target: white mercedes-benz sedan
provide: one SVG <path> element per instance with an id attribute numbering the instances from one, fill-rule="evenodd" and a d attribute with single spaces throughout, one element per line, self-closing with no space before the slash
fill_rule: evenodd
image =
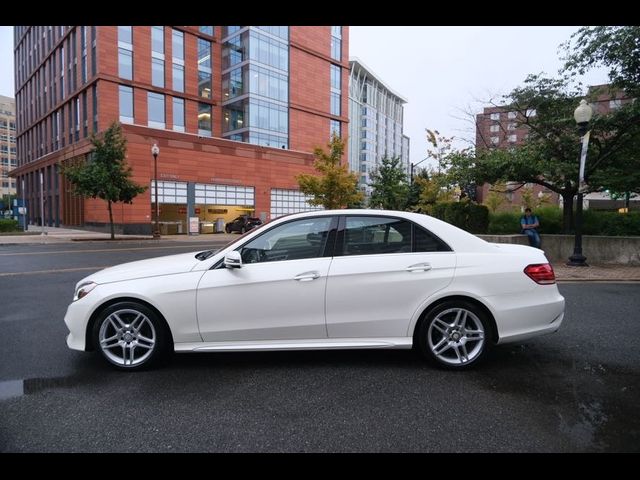
<path id="1" fill-rule="evenodd" d="M 522 245 L 492 244 L 440 220 L 422 214 L 379 210 L 326 210 L 284 216 L 252 230 L 218 251 L 211 250 L 138 261 L 107 268 L 79 281 L 64 320 L 70 332 L 66 342 L 71 349 L 86 351 L 97 350 L 112 366 L 129 371 L 149 367 L 170 351 L 186 352 L 388 348 L 417 348 L 429 359 L 446 368 L 461 369 L 479 363 L 492 345 L 519 341 L 558 330 L 563 319 L 565 303 L 558 290 L 552 268 L 541 250 Z"/>

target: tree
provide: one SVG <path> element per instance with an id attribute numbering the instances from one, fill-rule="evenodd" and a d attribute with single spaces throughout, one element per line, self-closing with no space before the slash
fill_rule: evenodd
<path id="1" fill-rule="evenodd" d="M 65 176 L 74 186 L 74 193 L 88 198 L 99 198 L 106 201 L 109 216 L 111 239 L 115 239 L 112 209 L 112 204 L 117 202 L 132 203 L 133 198 L 145 191 L 148 187 L 141 186 L 130 180 L 131 174 L 131 167 L 127 165 L 125 158 L 126 152 L 126 140 L 123 135 L 119 122 L 114 122 L 104 133 L 102 138 L 92 135 L 90 140 L 94 147 L 91 151 L 87 161 L 73 164 L 62 165 L 62 172 Z"/>
<path id="2" fill-rule="evenodd" d="M 504 181 L 539 184 L 562 196 L 564 205 L 563 223 L 564 231 L 568 232 L 573 222 L 572 210 L 573 198 L 577 192 L 580 146 L 579 138 L 573 114 L 582 92 L 567 79 L 552 79 L 537 75 L 530 75 L 521 87 L 517 87 L 505 97 L 509 110 L 517 113 L 513 121 L 517 126 L 527 126 L 528 135 L 522 144 L 509 150 L 496 149 L 488 142 L 480 143 L 474 152 L 448 157 L 449 174 L 467 178 L 471 175 L 478 183 Z M 606 115 L 595 115 L 590 124 L 591 135 L 585 176 L 591 191 L 600 191 L 620 177 L 612 174 L 622 168 L 630 182 L 640 187 L 640 158 L 638 154 L 640 138 L 640 119 L 638 102 L 633 102 Z M 599 92 L 591 91 L 589 95 L 594 96 Z"/>
<path id="3" fill-rule="evenodd" d="M 494 183 L 490 188 L 489 193 L 486 198 L 484 203 L 489 209 L 493 213 L 499 210 L 500 207 L 505 203 L 506 199 L 505 192 L 507 191 L 507 187 L 506 183 L 502 182 Z"/>
<path id="4" fill-rule="evenodd" d="M 586 71 L 599 66 L 607 67 L 609 80 L 613 86 L 623 90 L 632 97 L 637 97 L 640 93 L 640 26 L 597 26 L 595 27 L 583 27 L 573 34 L 570 40 L 563 45 L 566 53 L 565 60 L 564 72 L 574 76 L 578 74 L 583 75 Z"/>
<path id="5" fill-rule="evenodd" d="M 442 202 L 448 202 L 453 200 L 452 190 L 448 183 L 448 179 L 446 175 L 438 172 L 431 171 L 424 175 L 418 176 L 414 178 L 414 183 L 419 184 L 420 194 L 417 204 L 411 210 L 426 214 L 432 214 L 436 204 Z"/>
<path id="6" fill-rule="evenodd" d="M 325 153 L 323 149 L 319 147 L 314 150 L 315 161 L 314 166 L 321 175 L 301 174 L 296 176 L 301 192 L 313 198 L 307 203 L 317 206 L 322 206 L 327 209 L 337 209 L 360 202 L 363 198 L 363 194 L 357 188 L 358 179 L 355 173 L 350 173 L 346 164 L 342 164 L 342 156 L 344 149 L 344 142 L 335 133 L 328 144 L 329 153 Z"/>
<path id="7" fill-rule="evenodd" d="M 404 210 L 415 211 L 417 210 L 417 206 L 419 202 L 422 189 L 423 182 L 417 180 L 420 178 L 427 181 L 429 180 L 429 170 L 420 168 L 414 175 L 413 182 L 409 185 L 405 204 L 403 208 Z"/>
<path id="8" fill-rule="evenodd" d="M 379 167 L 371 173 L 372 182 L 368 185 L 373 188 L 368 205 L 372 208 L 381 208 L 391 210 L 400 210 L 404 208 L 407 202 L 409 186 L 407 182 L 407 176 L 401 163 L 401 159 L 398 157 L 389 158 L 385 155 L 382 159 Z"/>

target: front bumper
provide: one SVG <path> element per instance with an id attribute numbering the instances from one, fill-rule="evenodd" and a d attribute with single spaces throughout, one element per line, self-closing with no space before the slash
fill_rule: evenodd
<path id="1" fill-rule="evenodd" d="M 82 299 L 70 304 L 67 309 L 64 319 L 66 325 L 70 332 L 66 338 L 67 346 L 71 349 L 75 350 L 86 351 L 86 331 L 88 322 L 92 312 L 92 305 L 88 302 L 83 302 Z"/>

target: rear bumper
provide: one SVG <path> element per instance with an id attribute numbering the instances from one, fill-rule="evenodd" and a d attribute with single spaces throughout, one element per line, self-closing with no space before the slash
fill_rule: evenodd
<path id="1" fill-rule="evenodd" d="M 526 293 L 512 294 L 487 297 L 483 298 L 491 305 L 495 319 L 498 332 L 498 344 L 517 342 L 537 336 L 555 332 L 561 325 L 564 318 L 565 300 L 559 292 L 556 285 L 541 285 L 534 290 Z"/>

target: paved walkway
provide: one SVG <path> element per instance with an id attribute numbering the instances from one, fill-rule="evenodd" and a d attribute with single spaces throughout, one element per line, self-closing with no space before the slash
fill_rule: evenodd
<path id="1" fill-rule="evenodd" d="M 25 244 L 47 244 L 62 243 L 84 241 L 101 241 L 110 239 L 110 234 L 85 230 L 51 227 L 45 227 L 45 235 L 41 235 L 42 228 L 39 226 L 28 225 L 28 235 L 0 235 L 0 245 Z M 133 241 L 142 240 L 151 242 L 166 241 L 201 242 L 215 242 L 225 243 L 238 237 L 238 234 L 230 234 L 223 233 L 219 234 L 183 235 L 168 235 L 162 236 L 160 240 L 154 240 L 152 236 L 138 235 L 124 235 L 116 234 L 115 236 L 117 241 Z"/>
<path id="2" fill-rule="evenodd" d="M 553 264 L 557 280 L 561 282 L 584 281 L 627 282 L 625 281 L 640 282 L 640 266 L 616 265 L 591 265 L 587 267 L 569 267 L 562 263 Z M 98 241 L 110 239 L 110 234 L 83 230 L 49 227 L 45 227 L 46 235 L 39 235 L 41 227 L 29 226 L 29 235 L 0 235 L 0 245 L 23 244 L 48 244 L 87 241 Z M 191 236 L 185 235 L 163 235 L 160 240 L 153 240 L 151 236 L 131 235 L 116 235 L 116 239 L 120 241 L 147 241 L 151 244 L 159 242 L 181 242 L 226 243 L 238 237 L 238 234 L 204 234 Z"/>

